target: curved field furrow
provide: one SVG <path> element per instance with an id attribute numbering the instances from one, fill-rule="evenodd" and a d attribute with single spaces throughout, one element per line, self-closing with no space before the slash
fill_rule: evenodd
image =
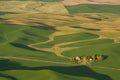
<path id="1" fill-rule="evenodd" d="M 40 50 L 51 52 L 55 53 L 58 57 L 59 56 L 63 57 L 63 55 L 61 55 L 62 52 L 68 50 L 76 49 L 76 47 L 72 47 L 68 48 L 70 47 L 64 48 L 60 48 L 55 45 L 53 47 L 49 48 L 39 48 L 34 46 L 40 44 L 38 45 L 43 44 L 44 44 L 54 41 L 54 38 L 57 36 L 65 35 L 79 33 L 81 30 L 76 29 L 68 27 L 69 26 L 64 26 L 66 27 L 60 27 L 56 29 L 59 30 L 50 35 L 48 40 L 44 42 L 37 43 L 29 44 L 28 46 L 35 49 Z M 71 30 L 72 30 L 72 31 L 71 32 Z"/>
<path id="2" fill-rule="evenodd" d="M 60 47 L 63 46 L 68 45 L 80 42 L 90 41 L 102 39 L 109 39 L 109 38 L 103 35 L 100 35 L 100 33 L 98 38 L 89 39 L 85 40 L 87 39 L 83 40 L 71 41 L 67 42 L 57 43 L 50 47 L 50 48 L 37 47 L 34 45 L 39 45 L 53 42 L 55 39 L 55 37 L 60 36 L 68 35 L 69 34 L 73 34 L 77 33 L 84 32 L 83 30 L 79 29 L 72 28 L 68 26 L 65 26 L 61 27 L 56 27 L 56 29 L 57 31 L 50 35 L 49 34 L 49 39 L 46 41 L 38 43 L 29 44 L 28 46 L 37 50 L 41 50 L 54 53 L 55 54 L 58 56 L 62 57 L 66 57 L 61 54 L 65 51 L 67 51 L 71 50 L 76 49 L 81 47 Z M 119 42 L 118 39 L 111 39 L 114 40 L 114 43 L 118 43 Z"/>
<path id="3" fill-rule="evenodd" d="M 86 40 L 81 40 L 75 41 L 67 42 L 56 44 L 55 43 L 54 47 L 58 47 L 66 45 L 68 45 L 80 42 L 90 41 L 102 39 L 106 39 L 106 37 L 100 36 L 97 38 Z"/>
<path id="4" fill-rule="evenodd" d="M 61 54 L 65 51 L 67 51 L 72 50 L 80 48 L 81 47 L 60 47 L 63 46 L 68 45 L 81 42 L 90 41 L 98 40 L 103 39 L 110 39 L 114 40 L 114 43 L 119 43 L 119 39 L 115 38 L 115 39 L 107 37 L 108 36 L 103 35 L 98 33 L 99 34 L 95 33 L 92 34 L 96 34 L 100 36 L 98 37 L 89 39 L 81 40 L 68 41 L 66 42 L 67 41 L 64 42 L 56 43 L 49 48 L 47 46 L 46 48 L 40 47 L 35 46 L 38 45 L 43 45 L 49 43 L 53 43 L 51 42 L 55 41 L 55 37 L 59 36 L 70 35 L 82 32 L 86 32 L 84 30 L 75 28 L 72 28 L 68 26 L 65 26 L 61 27 L 56 27 L 56 29 L 57 31 L 50 35 L 49 34 L 49 39 L 46 41 L 37 43 L 29 44 L 28 46 L 37 50 L 40 50 L 54 53 L 56 55 L 62 57 L 66 57 Z M 85 45 L 84 47 L 86 47 Z M 66 58 L 68 58 L 67 56 Z"/>

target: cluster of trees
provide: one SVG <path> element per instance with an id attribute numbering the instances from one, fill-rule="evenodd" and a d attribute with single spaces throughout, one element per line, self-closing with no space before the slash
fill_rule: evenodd
<path id="1" fill-rule="evenodd" d="M 104 56 L 102 55 L 95 55 L 91 56 L 77 56 L 72 58 L 72 61 L 77 64 L 90 64 L 94 62 L 104 61 L 102 60 L 104 60 Z"/>

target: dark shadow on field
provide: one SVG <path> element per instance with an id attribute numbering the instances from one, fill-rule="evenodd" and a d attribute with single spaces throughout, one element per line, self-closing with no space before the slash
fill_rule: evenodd
<path id="1" fill-rule="evenodd" d="M 38 50 L 30 47 L 26 45 L 18 43 L 10 43 L 11 45 L 16 47 L 19 48 L 30 50 L 35 51 L 46 52 L 44 51 Z"/>
<path id="2" fill-rule="evenodd" d="M 103 56 L 103 60 L 105 60 L 110 56 L 105 55 L 101 55 Z"/>
<path id="3" fill-rule="evenodd" d="M 55 26 L 51 26 L 47 24 L 40 22 L 30 22 L 35 24 L 42 25 L 40 26 L 31 26 L 32 28 L 36 28 L 46 30 L 51 30 L 55 31 L 57 30 L 53 27 Z"/>
<path id="4" fill-rule="evenodd" d="M 120 29 L 116 29 L 116 31 L 120 31 Z"/>
<path id="5" fill-rule="evenodd" d="M 1 74 L 0 72 L 0 77 L 2 77 L 6 78 L 10 80 L 18 80 L 16 78 L 5 74 Z"/>
<path id="6" fill-rule="evenodd" d="M 0 19 L 1 20 L 7 20 L 9 19 L 1 18 Z"/>
<path id="7" fill-rule="evenodd" d="M 0 61 L 0 72 L 3 71 L 4 71 L 8 70 L 12 68 L 12 66 L 19 65 L 19 63 L 13 62 L 11 62 L 7 59 L 3 59 L 1 60 Z M 0 73 L 0 77 L 6 78 L 10 80 L 17 80 L 15 77 L 5 74 Z"/>
<path id="8" fill-rule="evenodd" d="M 56 71 L 56 72 L 68 75 L 82 77 L 87 77 L 92 78 L 96 80 L 112 80 L 110 77 L 104 74 L 98 73 L 94 71 L 90 68 L 86 66 L 71 66 L 67 67 L 63 66 L 48 66 L 34 67 L 23 66 L 20 64 L 16 62 L 11 61 L 7 59 L 2 59 L 4 60 L 0 60 L 0 66 L 1 64 L 0 69 L 0 71 L 15 70 L 38 70 L 36 71 L 41 70 L 49 70 Z M 4 75 L 3 77 L 5 77 Z"/>
<path id="9" fill-rule="evenodd" d="M 90 17 L 85 17 L 91 19 L 98 21 L 102 21 L 102 18 L 92 17 L 88 16 Z"/>
<path id="10" fill-rule="evenodd" d="M 9 43 L 12 45 L 16 47 L 26 49 L 35 51 L 39 51 L 37 50 L 32 48 L 26 45 L 18 43 Z"/>
<path id="11" fill-rule="evenodd" d="M 1 11 L 3 12 L 0 11 L 0 15 L 11 14 L 18 14 L 14 12 L 5 12 Z"/>
<path id="12" fill-rule="evenodd" d="M 70 26 L 73 28 L 79 28 L 92 31 L 100 31 L 100 29 L 89 28 L 77 26 Z"/>

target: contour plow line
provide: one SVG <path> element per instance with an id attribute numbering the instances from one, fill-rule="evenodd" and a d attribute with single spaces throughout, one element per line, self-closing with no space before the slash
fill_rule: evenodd
<path id="1" fill-rule="evenodd" d="M 78 42 L 92 41 L 92 40 L 105 39 L 100 37 L 101 38 L 89 39 L 89 40 L 78 40 L 78 41 L 64 42 L 64 43 L 59 43 L 59 44 L 56 44 L 52 47 L 52 49 L 56 50 L 56 53 L 59 53 L 60 56 L 62 52 L 79 48 L 81 47 L 65 47 L 63 48 L 61 46 L 69 45 L 74 43 L 78 43 Z M 85 46 L 86 47 L 86 46 Z M 57 52 L 58 51 L 58 52 Z"/>
<path id="2" fill-rule="evenodd" d="M 68 42 L 60 43 L 54 45 L 50 48 L 44 48 L 40 47 L 42 48 L 39 47 L 39 48 L 34 45 L 39 45 L 48 43 L 54 41 L 54 39 L 56 36 L 60 36 L 64 35 L 73 34 L 81 32 L 81 30 L 72 28 L 68 26 L 63 26 L 65 27 L 59 27 L 55 28 L 59 31 L 54 32 L 53 34 L 49 35 L 49 39 L 48 40 L 43 42 L 35 43 L 28 45 L 28 46 L 37 50 L 40 50 L 54 53 L 55 54 L 58 56 L 63 57 L 64 57 L 66 56 L 64 56 L 61 54 L 65 51 L 67 51 L 80 48 L 80 47 L 60 47 L 62 46 L 71 44 L 81 42 L 89 41 L 103 39 L 110 39 L 108 38 L 103 35 L 101 35 L 97 38 L 86 40 L 81 40 Z M 86 47 L 87 46 L 83 46 L 81 47 Z M 66 57 L 66 58 L 70 58 L 68 57 Z"/>
<path id="3" fill-rule="evenodd" d="M 105 37 L 98 36 L 100 37 L 96 38 L 95 38 L 87 40 L 80 40 L 67 42 L 56 44 L 55 43 L 54 47 L 58 47 L 68 45 L 80 42 L 91 41 L 103 39 L 108 39 Z"/>
<path id="4" fill-rule="evenodd" d="M 57 55 L 61 55 L 62 57 L 62 53 L 65 51 L 67 51 L 80 48 L 81 47 L 62 47 L 64 48 L 60 47 L 63 46 L 68 45 L 80 42 L 90 41 L 94 40 L 103 39 L 101 37 L 99 38 L 92 39 L 86 40 L 81 40 L 75 41 L 67 42 L 56 44 L 51 48 L 54 49 L 56 51 Z M 57 53 L 57 51 L 58 51 L 58 52 Z"/>
<path id="5" fill-rule="evenodd" d="M 61 51 L 62 52 L 66 50 L 69 50 L 77 48 L 78 47 L 75 47 L 71 48 L 73 47 L 68 48 L 70 47 L 64 48 L 59 48 L 54 46 L 50 48 L 41 48 L 35 47 L 35 45 L 39 45 L 48 43 L 54 41 L 54 39 L 56 36 L 60 36 L 65 35 L 79 33 L 80 31 L 80 30 L 72 28 L 68 26 L 63 26 L 65 27 L 59 27 L 55 29 L 59 30 L 53 33 L 54 34 L 49 35 L 49 39 L 47 41 L 43 42 L 36 43 L 30 44 L 28 46 L 37 50 L 41 50 L 50 52 L 54 53 L 58 56 L 64 57 L 65 56 L 61 55 Z M 71 32 L 71 30 L 72 30 L 72 31 Z"/>
<path id="6" fill-rule="evenodd" d="M 56 28 L 58 31 L 54 32 L 53 34 L 49 35 L 49 39 L 47 41 L 43 42 L 41 42 L 30 44 L 30 45 L 34 46 L 32 45 L 44 44 L 54 41 L 54 38 L 57 36 L 67 35 L 70 34 L 79 33 L 79 30 L 73 29 L 72 33 L 71 30 L 71 28 L 67 26 L 66 26 L 63 28 L 64 27 Z M 69 32 L 69 30 L 70 30 L 70 31 Z"/>
<path id="7" fill-rule="evenodd" d="M 29 45 L 28 46 L 37 50 L 41 50 L 54 53 L 55 54 L 58 56 L 63 57 L 64 57 L 66 56 L 64 56 L 61 54 L 65 51 L 67 51 L 80 48 L 81 47 L 67 47 L 61 48 L 60 46 L 71 44 L 79 42 L 89 41 L 92 40 L 104 39 L 106 38 L 102 36 L 102 35 L 97 38 L 93 39 L 85 40 L 81 40 L 75 41 L 67 42 L 56 44 L 52 47 L 50 48 L 39 48 L 34 46 L 37 45 L 44 44 L 54 41 L 54 38 L 57 36 L 65 35 L 78 33 L 82 30 L 76 29 L 69 27 L 65 26 L 67 27 L 60 27 L 56 29 L 59 30 L 53 33 L 54 34 L 49 35 L 49 39 L 47 41 L 38 43 L 34 43 Z M 68 57 L 66 57 L 66 58 L 70 58 Z"/>

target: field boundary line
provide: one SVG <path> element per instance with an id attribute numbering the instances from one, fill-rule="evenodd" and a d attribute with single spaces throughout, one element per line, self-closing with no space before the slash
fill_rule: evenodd
<path id="1" fill-rule="evenodd" d="M 61 64 L 65 65 L 63 64 L 74 66 L 83 66 L 79 64 L 68 63 L 64 62 L 57 62 L 44 60 L 32 59 L 28 58 L 24 58 L 11 56 L 0 56 L 0 59 L 11 59 L 20 60 L 27 61 L 40 62 L 52 63 L 57 64 Z M 95 66 L 85 65 L 92 68 L 103 69 L 113 70 L 120 71 L 120 68 L 107 67 L 101 66 Z"/>

